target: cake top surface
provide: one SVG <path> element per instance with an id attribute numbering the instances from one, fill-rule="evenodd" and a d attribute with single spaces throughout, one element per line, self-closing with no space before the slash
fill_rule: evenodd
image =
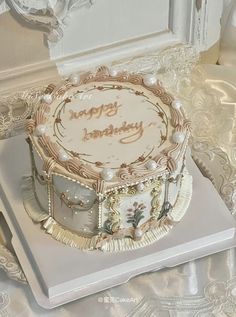
<path id="1" fill-rule="evenodd" d="M 180 154 L 184 152 L 189 134 L 190 124 L 185 118 L 180 102 L 165 92 L 164 88 L 159 84 L 154 76 L 149 75 L 143 76 L 135 74 L 119 73 L 102 66 L 95 74 L 87 73 L 80 76 L 74 76 L 52 90 L 48 89 L 43 97 L 42 102 L 28 122 L 27 127 L 32 143 L 45 163 L 45 169 L 47 173 L 52 172 L 61 174 L 67 177 L 71 177 L 83 184 L 101 193 L 117 186 L 132 184 L 141 180 L 160 175 L 164 173 L 174 171 Z"/>

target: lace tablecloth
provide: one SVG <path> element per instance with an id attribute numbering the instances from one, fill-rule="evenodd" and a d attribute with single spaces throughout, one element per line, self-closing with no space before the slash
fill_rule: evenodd
<path id="1" fill-rule="evenodd" d="M 170 269 L 165 269 L 158 272 L 146 274 L 135 278 L 125 284 L 71 303 L 48 312 L 40 308 L 35 301 L 28 285 L 23 283 L 25 279 L 13 255 L 3 246 L 4 242 L 0 240 L 0 272 L 0 317 L 15 316 L 19 317 L 36 316 L 64 317 L 69 316 L 93 316 L 96 312 L 96 316 L 127 316 L 139 317 L 170 316 L 185 317 L 236 316 L 236 259 L 235 248 Z M 217 65 L 198 65 L 191 80 L 189 75 L 198 58 L 195 50 L 178 47 L 172 49 L 157 56 L 153 55 L 124 63 L 120 67 L 132 70 L 141 69 L 145 72 L 151 71 L 158 73 L 167 88 L 171 91 L 177 92 L 180 98 L 184 101 L 186 112 L 193 122 L 193 136 L 191 142 L 193 156 L 205 175 L 210 178 L 227 205 L 231 213 L 236 213 L 236 75 L 236 68 Z M 24 92 L 19 92 L 12 97 L 2 101 L 0 105 L 0 134 L 2 138 L 10 137 L 21 132 L 26 117 L 30 114 L 38 92 L 41 88 L 37 88 L 37 91 L 31 90 L 31 102 L 24 102 Z M 165 69 L 163 73 L 163 64 Z"/>

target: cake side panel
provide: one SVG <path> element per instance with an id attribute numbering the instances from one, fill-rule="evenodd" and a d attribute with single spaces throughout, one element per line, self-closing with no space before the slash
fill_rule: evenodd
<path id="1" fill-rule="evenodd" d="M 31 160 L 32 182 L 32 189 L 34 192 L 36 198 L 43 212 L 50 214 L 49 213 L 49 204 L 48 187 L 48 183 L 45 178 L 44 165 L 43 159 L 41 157 L 32 144 L 30 140 L 28 140 Z"/>
<path id="2" fill-rule="evenodd" d="M 54 194 L 53 218 L 60 224 L 64 227 L 70 230 L 83 236 L 92 236 L 97 234 L 98 222 L 98 211 L 99 209 L 98 198 L 94 190 L 85 187 L 76 182 L 61 175 L 52 174 L 52 186 Z"/>

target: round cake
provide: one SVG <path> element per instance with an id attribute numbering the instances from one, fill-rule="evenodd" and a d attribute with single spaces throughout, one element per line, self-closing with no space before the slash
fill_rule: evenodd
<path id="1" fill-rule="evenodd" d="M 34 221 L 43 223 L 43 228 L 57 240 L 83 250 L 100 249 L 104 251 L 121 251 L 139 248 L 154 242 L 164 236 L 182 218 L 188 207 L 192 192 L 192 179 L 185 166 L 185 157 L 190 131 L 190 123 L 185 117 L 181 101 L 174 98 L 166 92 L 154 75 L 130 74 L 101 66 L 96 72 L 73 75 L 58 86 L 50 85 L 47 88 L 40 104 L 27 122 L 28 140 L 32 164 L 32 176 L 23 179 L 23 191 L 25 208 Z"/>

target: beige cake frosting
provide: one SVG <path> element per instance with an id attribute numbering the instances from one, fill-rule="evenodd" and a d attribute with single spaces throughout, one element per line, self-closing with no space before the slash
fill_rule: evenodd
<path id="1" fill-rule="evenodd" d="M 28 140 L 32 159 L 32 177 L 24 181 L 24 201 L 26 209 L 35 221 L 42 221 L 45 229 L 55 238 L 67 244 L 86 250 L 98 248 L 109 251 L 117 251 L 133 249 L 150 244 L 166 234 L 175 222 L 179 221 L 187 209 L 191 196 L 191 177 L 185 168 L 185 156 L 190 130 L 190 123 L 185 117 L 181 102 L 169 95 L 153 75 L 136 75 L 101 67 L 96 72 L 72 76 L 57 87 L 50 85 L 47 89 L 41 103 L 27 123 Z"/>

